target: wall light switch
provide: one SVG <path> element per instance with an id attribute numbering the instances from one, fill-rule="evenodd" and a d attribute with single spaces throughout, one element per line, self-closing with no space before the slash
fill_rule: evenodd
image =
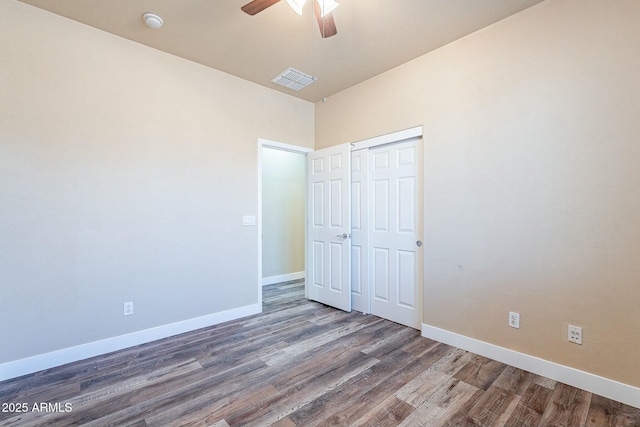
<path id="1" fill-rule="evenodd" d="M 243 226 L 255 226 L 256 224 L 256 217 L 252 215 L 246 215 L 244 216 L 243 217 Z"/>

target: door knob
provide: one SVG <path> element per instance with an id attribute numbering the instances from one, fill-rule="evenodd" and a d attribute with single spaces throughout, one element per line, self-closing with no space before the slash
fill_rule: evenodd
<path id="1" fill-rule="evenodd" d="M 420 247 L 423 245 L 422 241 L 420 240 L 419 239 L 416 243 L 417 246 Z"/>
<path id="2" fill-rule="evenodd" d="M 342 233 L 344 234 L 340 234 L 335 237 L 339 238 L 343 238 L 341 239 L 345 240 L 350 236 L 346 233 Z"/>

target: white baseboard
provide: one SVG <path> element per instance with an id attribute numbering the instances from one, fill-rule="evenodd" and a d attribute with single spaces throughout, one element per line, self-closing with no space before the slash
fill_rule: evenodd
<path id="1" fill-rule="evenodd" d="M 422 323 L 422 336 L 475 353 L 554 380 L 591 392 L 640 409 L 640 388 L 626 384 L 590 373 L 492 344 Z"/>
<path id="2" fill-rule="evenodd" d="M 262 305 L 258 303 L 169 324 L 89 343 L 63 349 L 18 360 L 0 364 L 0 382 L 9 379 L 32 373 L 126 348 L 210 326 L 262 312 Z"/>
<path id="3" fill-rule="evenodd" d="M 280 275 L 274 276 L 266 277 L 262 279 L 262 286 L 289 281 L 304 279 L 305 277 L 305 271 L 300 271 L 302 272 L 297 272 Z"/>

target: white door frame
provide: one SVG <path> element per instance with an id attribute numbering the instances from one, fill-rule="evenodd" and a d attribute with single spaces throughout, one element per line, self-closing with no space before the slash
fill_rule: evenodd
<path id="1" fill-rule="evenodd" d="M 417 126 L 415 127 L 367 139 L 351 143 L 352 151 L 353 151 L 365 148 L 369 148 L 381 145 L 399 142 L 406 140 L 423 136 L 423 126 Z"/>
<path id="2" fill-rule="evenodd" d="M 258 186 L 258 210 L 257 214 L 258 240 L 258 302 L 262 307 L 262 274 L 263 272 L 262 257 L 263 252 L 262 247 L 262 204 L 262 148 L 276 149 L 301 154 L 305 156 L 305 166 L 306 164 L 306 155 L 314 150 L 310 148 L 283 143 L 266 139 L 259 138 L 257 146 L 258 150 L 257 164 Z M 306 226 L 308 213 L 307 212 L 307 195 L 305 190 L 305 253 L 307 242 L 307 233 Z M 305 254 L 305 272 L 307 268 L 307 259 Z M 306 295 L 306 285 L 305 287 L 305 297 Z M 305 180 L 305 189 L 307 185 Z"/>

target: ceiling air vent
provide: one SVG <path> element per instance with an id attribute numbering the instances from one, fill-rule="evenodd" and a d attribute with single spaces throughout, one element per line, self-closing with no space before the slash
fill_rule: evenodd
<path id="1" fill-rule="evenodd" d="M 280 85 L 297 91 L 317 81 L 317 78 L 292 68 L 288 68 L 270 81 Z"/>

